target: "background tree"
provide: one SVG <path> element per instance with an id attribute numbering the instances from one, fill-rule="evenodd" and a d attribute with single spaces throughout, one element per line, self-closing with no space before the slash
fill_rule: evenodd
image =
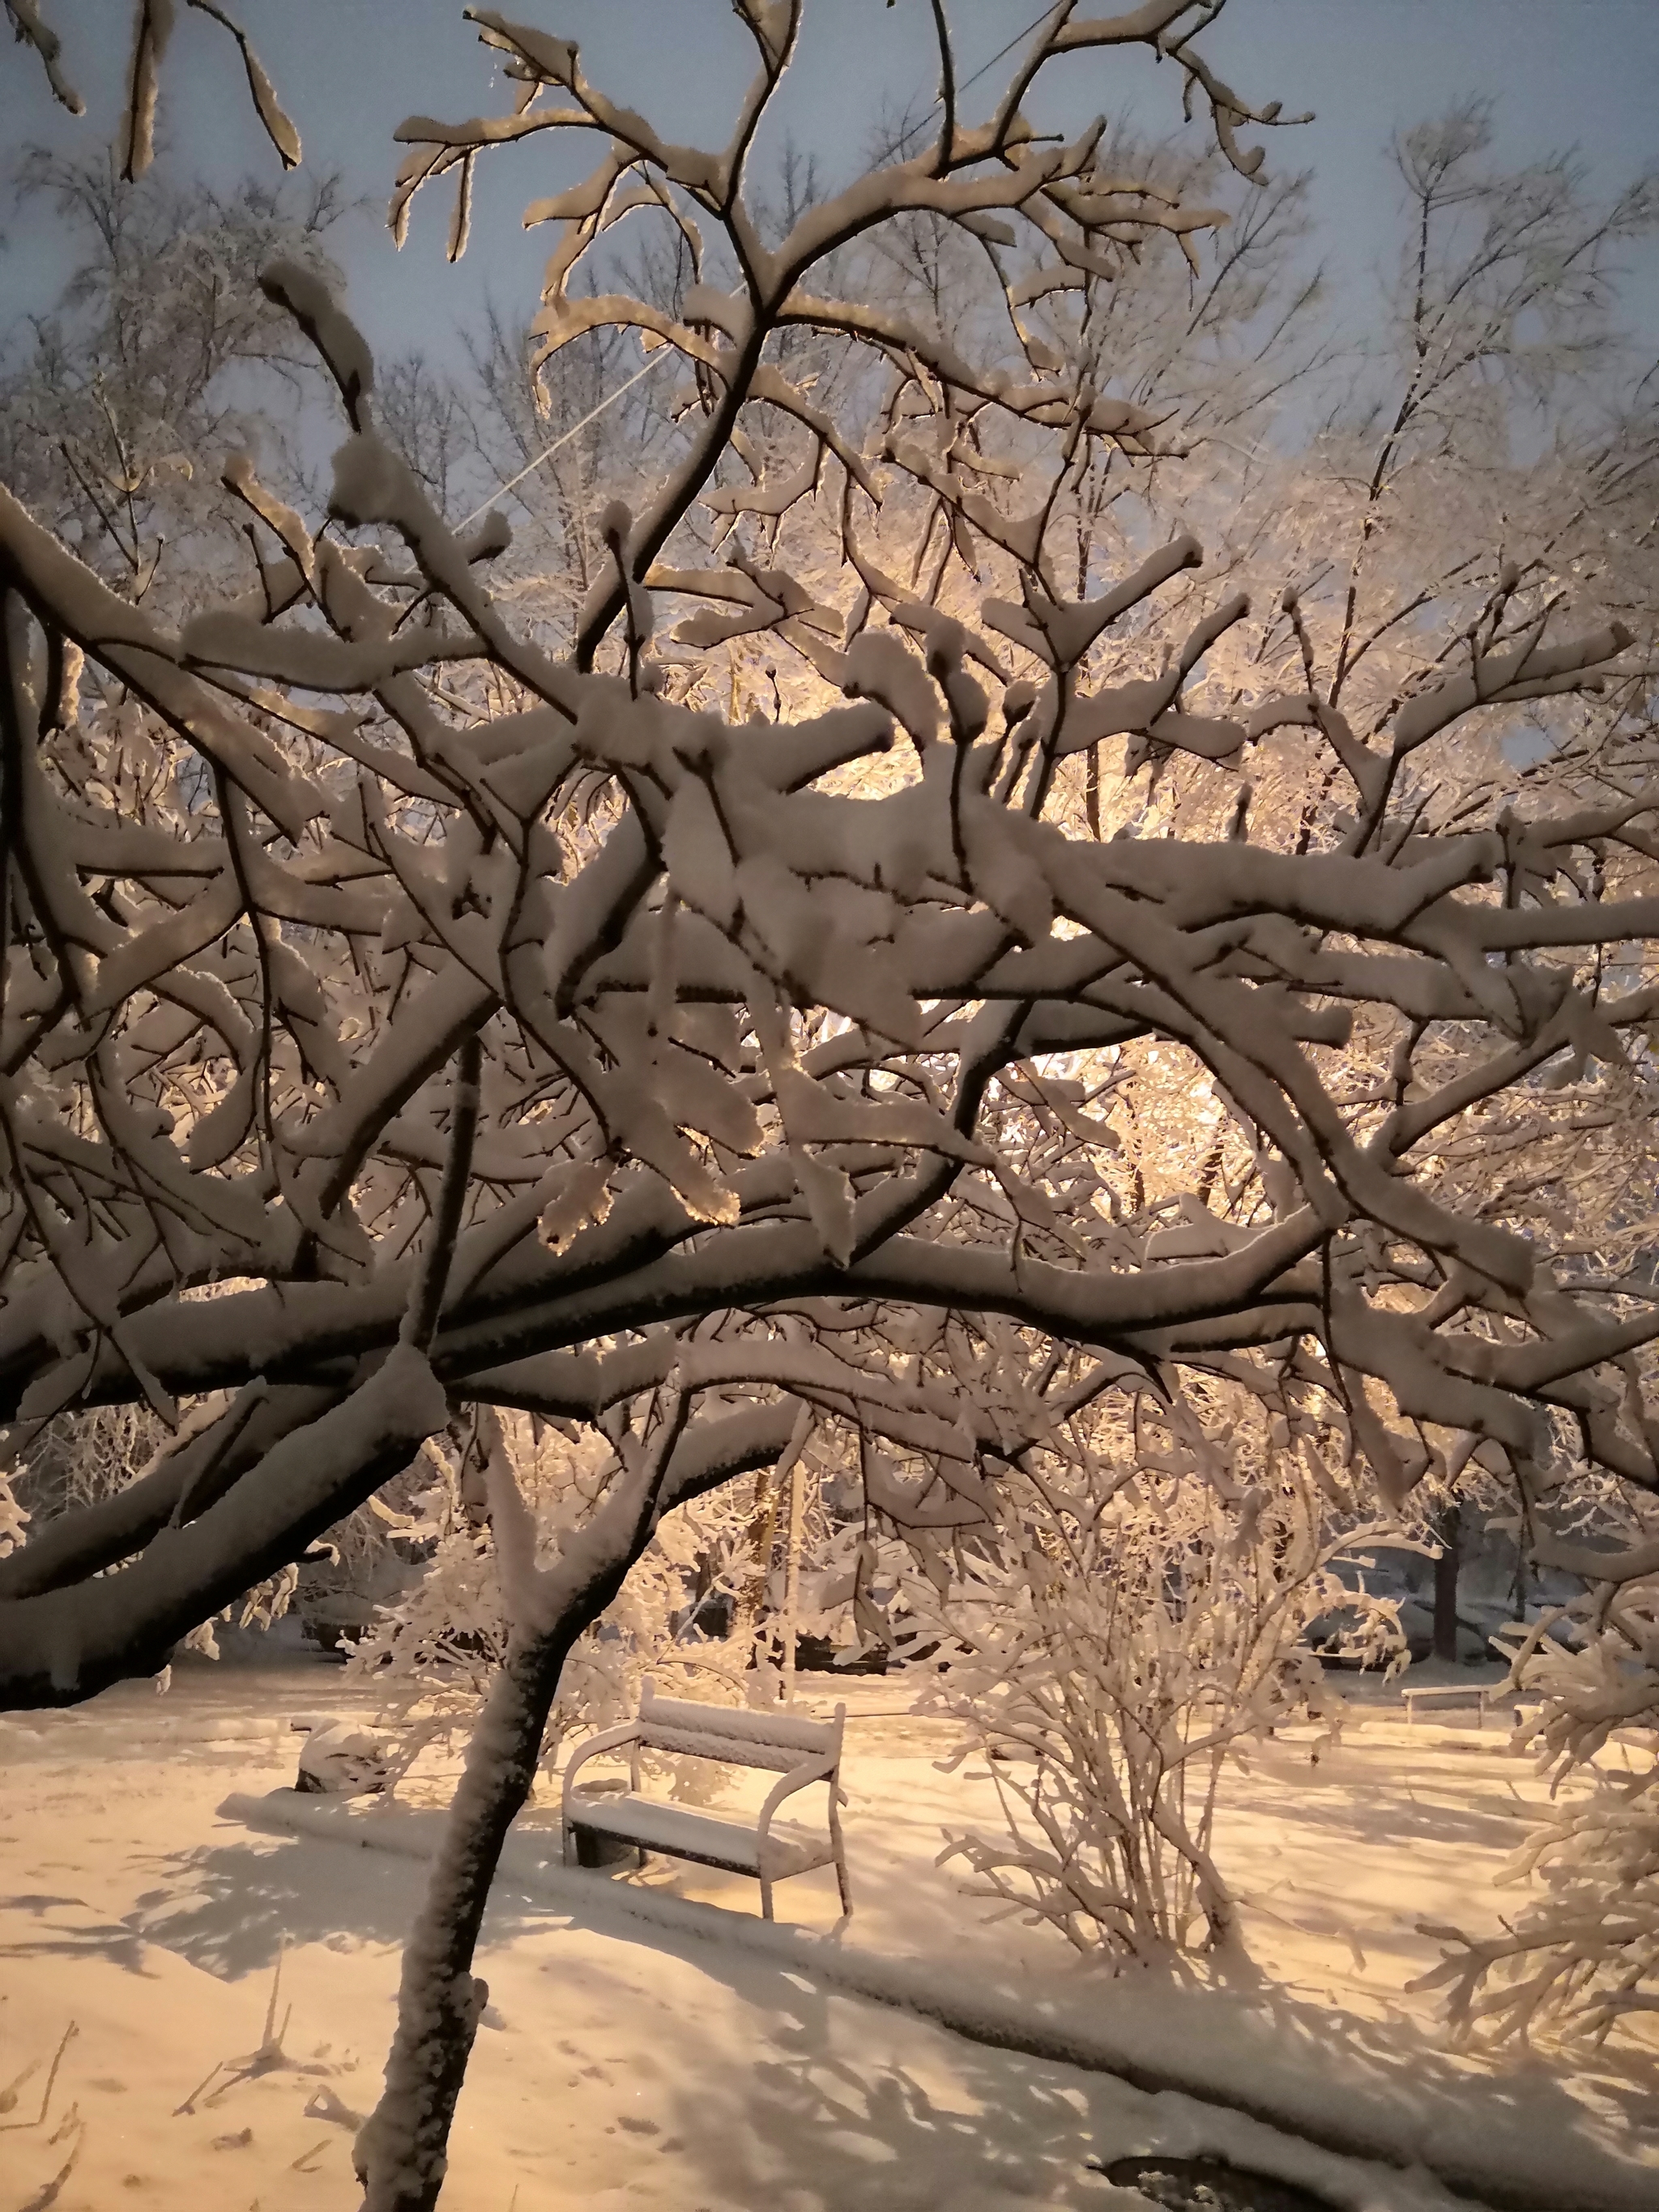
<path id="1" fill-rule="evenodd" d="M 16 494 L 119 595 L 137 602 L 157 596 L 163 613 L 175 620 L 215 569 L 246 558 L 246 543 L 211 472 L 210 457 L 242 447 L 257 449 L 264 471 L 288 493 L 297 489 L 301 464 L 292 437 L 301 396 L 317 388 L 317 362 L 287 317 L 258 290 L 258 274 L 271 259 L 289 255 L 333 280 L 325 240 L 343 209 L 337 179 L 323 177 L 307 195 L 248 182 L 225 197 L 197 185 L 172 188 L 154 171 L 137 185 L 124 181 L 111 160 L 58 160 L 37 149 L 24 161 L 20 191 L 49 201 L 76 266 L 52 314 L 34 319 L 0 372 L 0 471 Z"/>

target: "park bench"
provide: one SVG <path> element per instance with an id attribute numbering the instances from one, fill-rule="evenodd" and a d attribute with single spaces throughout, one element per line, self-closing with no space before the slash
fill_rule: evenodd
<path id="1" fill-rule="evenodd" d="M 773 1919 L 773 1887 L 780 1880 L 833 1864 L 844 1915 L 852 1910 L 838 1808 L 845 1800 L 839 1777 L 846 1707 L 837 1705 L 833 1721 L 818 1723 L 781 1711 L 726 1709 L 702 1703 L 660 1698 L 647 1680 L 637 1718 L 597 1734 L 580 1747 L 566 1765 L 562 1811 L 565 1864 L 599 1865 L 606 1844 L 667 1856 L 750 1876 L 759 1881 L 763 1917 Z M 780 1776 L 757 1815 L 746 1818 L 718 1815 L 641 1796 L 641 1759 L 647 1750 L 775 1771 Z M 777 1808 L 792 1795 L 819 1781 L 828 1786 L 827 1835 L 774 1820 Z M 576 1789 L 576 1774 L 591 1759 L 626 1751 L 630 1764 L 627 1794 L 606 1795 Z"/>
<path id="2" fill-rule="evenodd" d="M 1477 1727 L 1483 1729 L 1486 1713 L 1494 1700 L 1501 1700 L 1501 1687 L 1474 1684 L 1451 1684 L 1405 1688 L 1402 1692 L 1408 1725 L 1416 1725 L 1418 1705 L 1426 1703 L 1474 1702 L 1477 1711 Z"/>

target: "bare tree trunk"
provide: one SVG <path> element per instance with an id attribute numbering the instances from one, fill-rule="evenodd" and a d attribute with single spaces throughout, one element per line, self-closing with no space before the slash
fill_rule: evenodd
<path id="1" fill-rule="evenodd" d="M 733 1613 L 732 1635 L 750 1642 L 753 1665 L 758 1674 L 772 1669 L 776 1677 L 769 1687 L 757 1680 L 753 1695 L 787 1700 L 791 1693 L 780 1670 L 793 1668 L 793 1634 L 786 1655 L 781 1619 L 769 1619 L 763 1638 L 760 1626 L 766 1609 L 781 1504 L 786 1503 L 785 1480 L 792 1485 L 787 1494 L 788 1543 L 798 1545 L 799 1500 L 797 1487 L 799 1458 L 812 1430 L 810 1413 L 803 1407 L 797 1415 L 789 1443 L 774 1468 L 757 1474 L 754 1507 L 749 1526 L 751 1566 L 749 1580 L 738 1591 Z"/>
<path id="2" fill-rule="evenodd" d="M 759 1625 L 765 1608 L 766 1592 L 775 1534 L 779 1496 L 778 1471 L 767 1468 L 757 1475 L 753 1508 L 748 1527 L 750 1564 L 748 1577 L 739 1587 L 734 1608 L 733 1634 L 750 1641 L 756 1665 L 760 1665 Z"/>
<path id="3" fill-rule="evenodd" d="M 471 1970 L 481 1925 L 507 1832 L 530 1796 L 548 1719 L 568 1656 L 578 1638 L 614 1600 L 654 1531 L 669 1462 L 682 1440 L 689 1400 L 682 1395 L 658 1431 L 657 1444 L 617 1481 L 586 1527 L 568 1540 L 557 1567 L 536 1569 L 528 1516 L 506 1465 L 504 1486 L 491 1491 L 493 1534 L 516 1628 L 472 1737 L 425 1899 L 405 1948 L 397 2026 L 380 2103 L 357 2136 L 354 2160 L 364 2192 L 362 2212 L 434 2212 L 446 2176 L 447 2140 L 488 1989 Z M 766 1421 L 743 1426 L 735 1457 L 708 1464 L 667 1497 L 674 1503 L 780 1447 Z"/>
<path id="4" fill-rule="evenodd" d="M 1458 1629 L 1457 1602 L 1462 1534 L 1460 1507 L 1454 1502 L 1446 1508 L 1437 1533 L 1441 1548 L 1434 1565 L 1433 1656 L 1437 1659 L 1455 1662 L 1458 1655 L 1457 1632 Z"/>
<path id="5" fill-rule="evenodd" d="M 474 1735 L 423 1905 L 405 1948 L 397 2026 L 380 2101 L 357 2137 L 354 2159 L 364 2191 L 362 2212 L 434 2212 L 447 2171 L 447 2142 L 488 1987 L 471 1969 L 483 1918 L 506 1837 L 531 1792 L 545 1727 L 565 1660 L 577 1638 L 615 1595 L 630 1563 L 626 1560 L 572 1595 L 552 1630 L 510 1651 L 493 1686 Z"/>
<path id="6" fill-rule="evenodd" d="M 788 1480 L 785 1583 L 781 1632 L 781 1692 L 783 1702 L 792 1705 L 794 1700 L 800 1555 L 804 1498 L 804 1470 L 799 1453 L 791 1462 Z"/>

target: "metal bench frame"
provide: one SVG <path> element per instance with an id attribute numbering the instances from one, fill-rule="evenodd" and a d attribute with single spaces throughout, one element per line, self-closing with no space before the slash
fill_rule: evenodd
<path id="1" fill-rule="evenodd" d="M 576 1864 L 578 1833 L 631 1845 L 643 1859 L 651 1850 L 758 1879 L 763 1917 L 772 1921 L 775 1882 L 823 1865 L 834 1865 L 843 1917 L 853 1911 L 839 1810 L 846 1798 L 839 1774 L 847 1708 L 839 1704 L 830 1722 L 809 1721 L 788 1712 L 733 1709 L 656 1696 L 654 1681 L 646 1681 L 638 1717 L 586 1740 L 566 1764 L 562 1803 L 562 1854 L 566 1865 Z M 752 1822 L 699 1814 L 699 1823 L 749 1842 L 744 1852 L 676 1847 L 659 1839 L 644 1844 L 627 1830 L 625 1814 L 631 1805 L 678 1810 L 641 1796 L 641 1755 L 647 1749 L 779 1772 L 780 1777 Z M 790 1796 L 817 1781 L 828 1788 L 828 1840 L 820 1855 L 803 1863 L 797 1844 L 775 1847 L 771 1825 L 777 1808 Z M 629 1795 L 620 1798 L 583 1796 L 575 1792 L 575 1777 L 590 1759 L 627 1748 L 629 1760 Z"/>

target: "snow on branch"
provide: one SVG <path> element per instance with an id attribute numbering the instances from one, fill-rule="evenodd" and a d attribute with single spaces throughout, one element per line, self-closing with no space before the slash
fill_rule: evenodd
<path id="1" fill-rule="evenodd" d="M 130 182 L 144 173 L 154 158 L 155 125 L 163 64 L 176 24 L 175 0 L 134 0 L 125 106 L 120 130 L 120 173 Z M 244 30 L 216 0 L 185 0 L 187 6 L 219 24 L 234 40 L 243 64 L 254 113 L 285 170 L 298 166 L 301 157 L 301 142 Z M 63 40 L 46 21 L 38 0 L 5 0 L 6 12 L 17 40 L 33 48 L 53 96 L 74 116 L 85 113 L 85 103 L 62 67 Z"/>

